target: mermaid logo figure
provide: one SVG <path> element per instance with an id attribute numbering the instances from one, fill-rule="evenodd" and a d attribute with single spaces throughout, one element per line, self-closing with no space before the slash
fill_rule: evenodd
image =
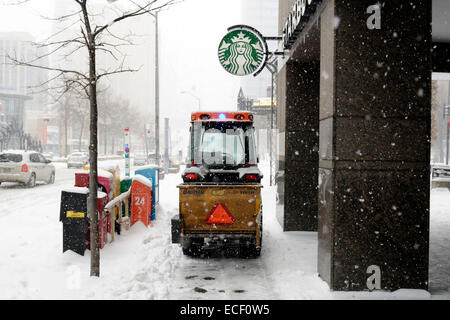
<path id="1" fill-rule="evenodd" d="M 245 76 L 254 73 L 259 70 L 264 61 L 264 54 L 265 56 L 263 41 L 258 35 L 246 29 L 240 29 L 229 32 L 222 40 L 219 46 L 219 60 L 222 66 L 231 74 L 241 76 Z"/>

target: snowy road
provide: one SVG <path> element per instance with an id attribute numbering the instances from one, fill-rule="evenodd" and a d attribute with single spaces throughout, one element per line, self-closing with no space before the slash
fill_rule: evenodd
<path id="1" fill-rule="evenodd" d="M 179 174 L 168 175 L 161 183 L 160 199 L 161 203 L 156 221 L 147 229 L 139 223 L 117 237 L 115 242 L 107 245 L 101 252 L 101 279 L 89 278 L 89 250 L 83 257 L 71 252 L 62 253 L 62 226 L 59 220 L 59 206 L 61 190 L 74 184 L 74 170 L 65 168 L 63 164 L 56 164 L 57 168 L 55 185 L 40 185 L 32 189 L 13 184 L 3 184 L 0 189 L 0 299 L 204 299 L 372 299 L 402 299 L 412 294 L 386 293 L 331 293 L 326 284 L 316 275 L 317 253 L 317 234 L 300 232 L 283 233 L 275 217 L 275 190 L 268 186 L 266 177 L 263 182 L 264 220 L 263 251 L 260 259 L 250 260 L 231 258 L 197 259 L 183 256 L 180 246 L 170 244 L 170 218 L 178 211 L 178 198 L 176 186 L 181 180 Z M 430 288 L 433 298 L 450 298 L 449 286 L 450 282 L 450 191 L 440 189 L 432 191 L 431 221 Z M 426 292 L 413 293 L 413 298 L 430 298 Z M 119 162 L 123 168 L 122 161 L 100 162 L 100 166 Z"/>

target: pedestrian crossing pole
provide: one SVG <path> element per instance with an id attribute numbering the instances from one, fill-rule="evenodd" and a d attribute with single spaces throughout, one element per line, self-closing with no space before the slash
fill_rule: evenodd
<path id="1" fill-rule="evenodd" d="M 126 128 L 124 131 L 124 146 L 125 166 L 125 176 L 130 177 L 130 132 L 129 128 Z"/>

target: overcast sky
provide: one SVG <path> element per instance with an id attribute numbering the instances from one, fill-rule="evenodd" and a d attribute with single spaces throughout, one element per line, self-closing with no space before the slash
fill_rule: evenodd
<path id="1" fill-rule="evenodd" d="M 241 18 L 241 0 L 186 0 L 160 13 L 160 52 L 161 88 L 161 125 L 164 117 L 169 117 L 171 121 L 172 133 L 184 140 L 190 117 L 190 112 L 198 109 L 199 102 L 192 95 L 197 96 L 200 100 L 202 110 L 235 110 L 237 96 L 240 84 L 240 78 L 230 75 L 220 66 L 217 56 L 218 44 L 229 26 L 242 23 Z M 17 6 L 0 6 L 0 32 L 22 31 L 31 33 L 37 40 L 42 39 L 47 35 L 51 34 L 51 24 L 39 15 L 49 16 L 53 15 L 54 0 L 32 0 L 29 4 Z M 136 86 L 142 86 L 142 90 L 149 90 L 148 86 L 136 80 Z M 92 0 L 98 2 L 108 4 L 106 0 Z M 146 30 L 136 30 L 136 33 L 146 33 Z M 191 94 L 181 94 L 181 91 L 187 91 Z M 7 0 L 0 0 L 1 5 Z"/>
<path id="2" fill-rule="evenodd" d="M 241 23 L 241 0 L 185 0 L 185 1 L 161 13 L 161 24 L 160 28 L 161 44 L 161 77 L 162 81 L 161 112 L 162 117 L 169 116 L 173 124 L 177 123 L 177 128 L 186 134 L 190 117 L 190 112 L 198 110 L 198 100 L 191 95 L 199 97 L 202 111 L 215 110 L 236 110 L 236 102 L 240 84 L 240 78 L 229 74 L 220 65 L 217 54 L 220 40 L 226 33 L 228 27 Z M 181 94 L 180 91 L 187 91 L 192 94 Z M 172 130 L 172 134 L 176 135 L 176 131 Z"/>

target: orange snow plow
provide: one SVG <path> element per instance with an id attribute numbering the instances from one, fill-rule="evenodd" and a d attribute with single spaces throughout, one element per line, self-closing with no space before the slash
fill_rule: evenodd
<path id="1" fill-rule="evenodd" d="M 215 252 L 219 250 L 234 256 L 239 255 L 243 257 L 256 257 L 260 255 L 262 234 L 261 173 L 257 166 L 258 162 L 254 140 L 253 115 L 246 113 L 200 113 L 192 113 L 191 123 L 190 156 L 190 162 L 182 175 L 183 182 L 179 187 L 179 214 L 172 219 L 172 242 L 181 244 L 184 254 L 198 256 L 211 251 Z"/>

